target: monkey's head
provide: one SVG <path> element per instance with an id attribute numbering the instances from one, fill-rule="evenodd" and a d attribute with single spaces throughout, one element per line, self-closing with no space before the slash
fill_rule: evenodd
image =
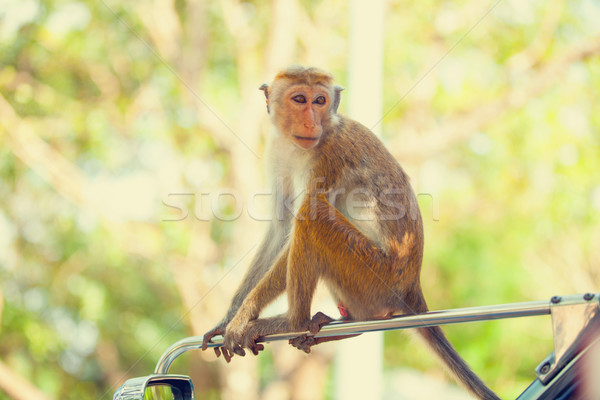
<path id="1" fill-rule="evenodd" d="M 328 73 L 313 67 L 307 68 L 300 66 L 292 66 L 277 74 L 271 86 L 264 84 L 259 88 L 264 91 L 266 99 L 268 112 L 275 127 L 289 140 L 297 146 L 303 149 L 310 149 L 314 147 L 320 142 L 325 128 L 337 120 L 336 115 L 340 100 L 340 93 L 344 88 L 333 84 L 333 77 Z"/>

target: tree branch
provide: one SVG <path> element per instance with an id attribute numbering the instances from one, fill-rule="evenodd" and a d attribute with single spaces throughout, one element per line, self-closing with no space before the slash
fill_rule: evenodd
<path id="1" fill-rule="evenodd" d="M 527 84 L 512 87 L 500 98 L 469 111 L 468 113 L 447 118 L 429 130 L 413 138 L 399 137 L 389 143 L 395 157 L 404 160 L 418 160 L 426 158 L 454 144 L 468 139 L 475 133 L 481 130 L 509 112 L 518 109 L 556 83 L 560 77 L 570 65 L 578 61 L 585 60 L 600 53 L 600 35 L 587 40 L 579 45 L 568 50 L 556 58 L 543 65 L 535 71 L 531 71 L 527 74 L 532 77 Z"/>
<path id="2" fill-rule="evenodd" d="M 515 73 L 521 73 L 526 70 L 531 68 L 539 62 L 552 42 L 557 27 L 558 27 L 565 5 L 565 0 L 551 0 L 549 4 L 545 7 L 546 11 L 536 36 L 526 48 L 510 57 L 506 62 L 510 69 Z"/>
<path id="3" fill-rule="evenodd" d="M 16 373 L 0 360 L 0 388 L 10 397 L 16 400 L 50 400 L 51 398 L 46 395 L 39 389 L 26 379 Z"/>

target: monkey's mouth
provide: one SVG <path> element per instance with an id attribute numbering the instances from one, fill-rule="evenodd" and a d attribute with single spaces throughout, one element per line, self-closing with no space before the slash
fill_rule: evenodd
<path id="1" fill-rule="evenodd" d="M 297 139 L 302 140 L 313 141 L 317 141 L 320 137 L 321 136 L 315 137 L 307 137 L 296 135 L 292 135 Z"/>
<path id="2" fill-rule="evenodd" d="M 294 140 L 296 145 L 303 149 L 307 150 L 312 148 L 316 146 L 319 142 L 320 136 L 311 136 L 307 137 L 305 136 L 293 135 Z"/>

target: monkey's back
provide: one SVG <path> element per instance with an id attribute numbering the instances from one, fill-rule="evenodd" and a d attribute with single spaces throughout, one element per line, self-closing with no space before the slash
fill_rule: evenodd
<path id="1" fill-rule="evenodd" d="M 319 145 L 313 178 L 324 180 L 322 189 L 330 193 L 330 202 L 354 225 L 368 238 L 387 254 L 398 261 L 399 273 L 411 273 L 407 280 L 418 283 L 423 253 L 423 226 L 420 212 L 415 194 L 410 184 L 410 179 L 398 162 L 375 135 L 364 125 L 343 116 L 339 116 L 339 123 L 332 126 L 324 135 L 324 139 Z M 359 207 L 348 207 L 353 204 L 359 203 Z"/>

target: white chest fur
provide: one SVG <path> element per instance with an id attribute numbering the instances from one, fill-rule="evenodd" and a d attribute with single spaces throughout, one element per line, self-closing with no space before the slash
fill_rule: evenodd
<path id="1" fill-rule="evenodd" d="M 274 171 L 273 182 L 276 194 L 276 211 L 278 216 L 283 214 L 296 216 L 306 196 L 310 179 L 320 179 L 313 176 L 313 170 L 314 156 L 312 151 L 301 149 L 280 135 L 276 134 L 270 138 L 268 153 L 271 171 Z M 330 201 L 352 224 L 368 238 L 379 246 L 383 245 L 380 241 L 380 227 L 376 212 L 377 202 L 373 194 L 357 186 L 351 172 L 348 176 L 339 180 L 339 187 L 330 188 Z M 331 199 L 332 194 L 336 195 Z"/>
<path id="2" fill-rule="evenodd" d="M 273 171 L 274 175 L 270 177 L 276 194 L 277 201 L 283 203 L 275 205 L 278 207 L 283 207 L 295 216 L 297 213 L 305 197 L 310 178 L 312 174 L 313 158 L 313 153 L 309 150 L 304 150 L 297 147 L 281 136 L 275 136 L 270 138 L 268 153 L 269 155 L 269 170 Z"/>

